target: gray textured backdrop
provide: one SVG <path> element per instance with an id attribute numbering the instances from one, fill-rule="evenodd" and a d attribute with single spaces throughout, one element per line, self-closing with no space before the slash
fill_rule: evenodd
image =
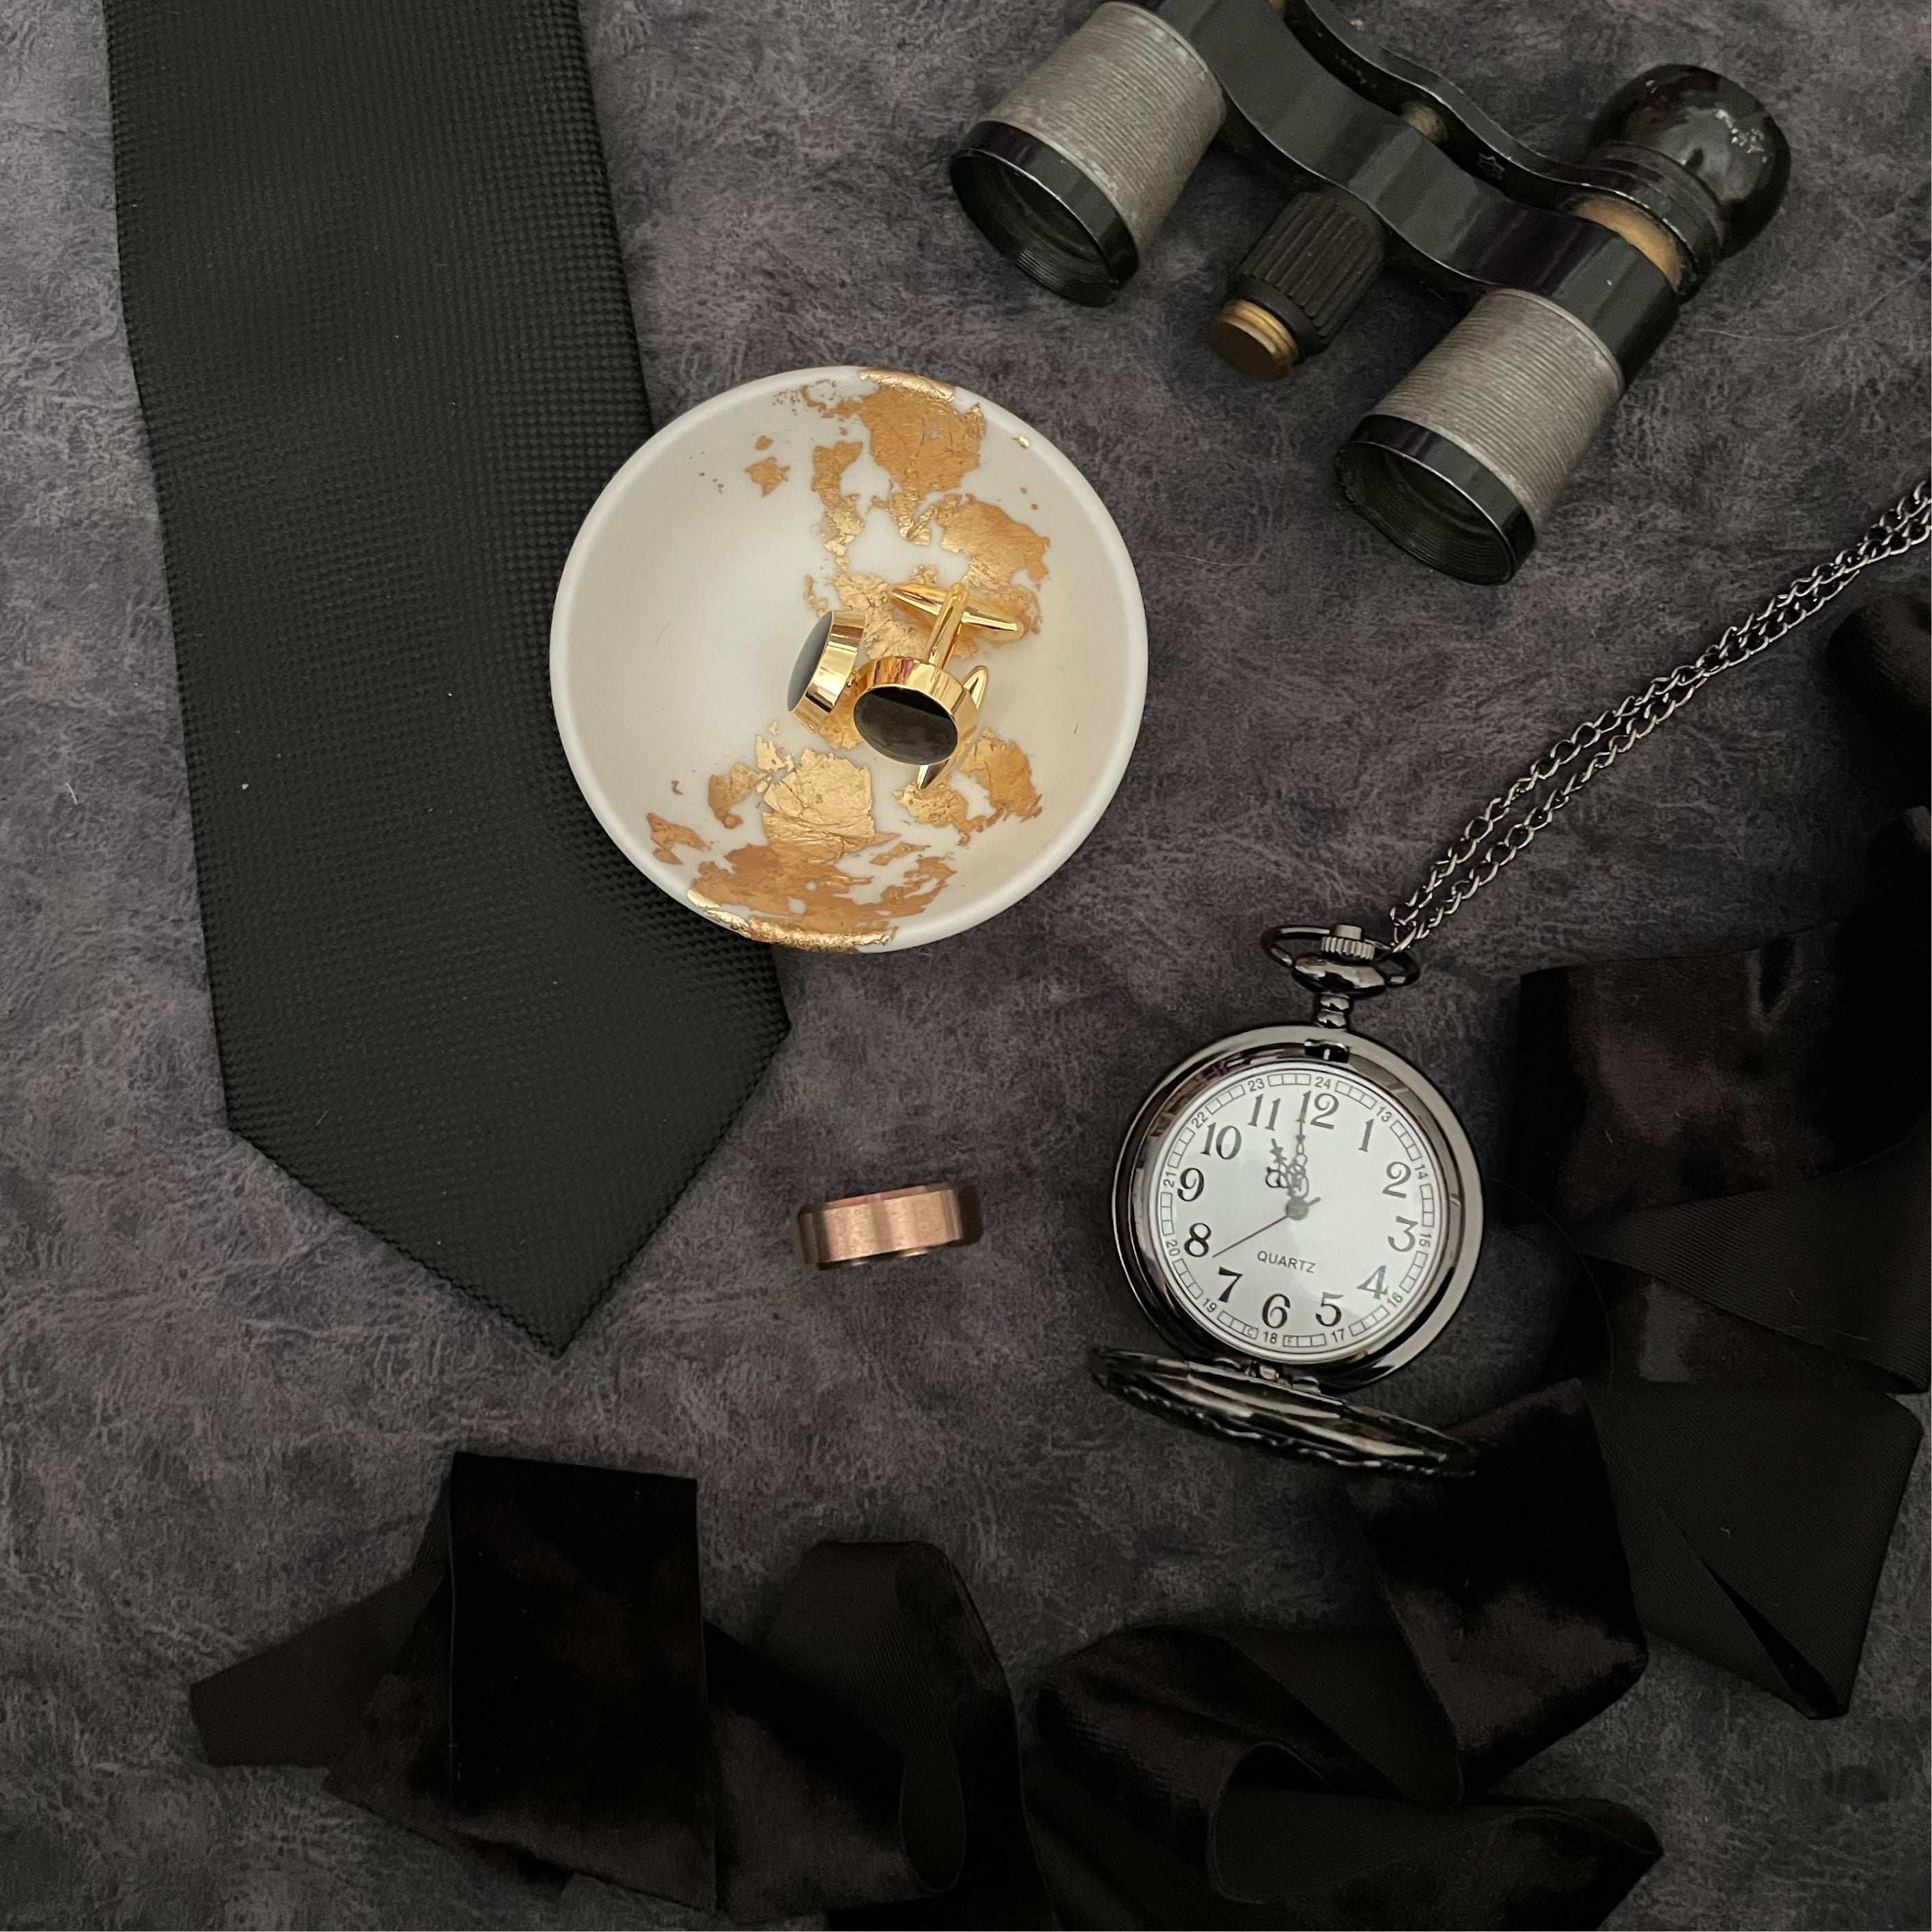
<path id="1" fill-rule="evenodd" d="M 224 1130 L 203 971 L 156 513 L 118 307 L 102 30 L 90 0 L 0 4 L 0 1911 L 11 1923 L 649 1923 L 647 1906 L 592 1885 L 548 1903 L 324 1796 L 307 1774 L 209 1771 L 194 1751 L 184 1684 L 388 1577 L 405 1556 L 452 1447 L 494 1444 L 698 1474 L 712 1614 L 749 1634 L 801 1550 L 825 1534 L 929 1537 L 960 1563 L 1019 1686 L 1060 1652 L 1126 1620 L 1192 1612 L 1314 1622 L 1362 1606 L 1331 1483 L 1160 1429 L 1088 1388 L 1082 1348 L 1140 1334 L 1108 1250 L 1104 1180 L 1116 1136 L 1142 1090 L 1184 1048 L 1294 1004 L 1253 945 L 1261 924 L 1386 901 L 1518 761 L 1857 530 L 1924 460 L 1925 20 L 1907 0 L 1372 0 L 1372 28 L 1450 72 L 1525 135 L 1562 145 L 1624 76 L 1666 58 L 1714 63 L 1766 95 L 1796 152 L 1793 192 L 1768 237 L 1714 278 L 1593 452 L 1532 568 L 1504 592 L 1457 586 L 1388 551 L 1336 499 L 1327 472 L 1337 438 L 1442 324 L 1413 290 L 1382 286 L 1334 352 L 1273 391 L 1246 386 L 1202 347 L 1222 275 L 1270 211 L 1258 185 L 1212 157 L 1128 298 L 1099 316 L 1058 303 L 997 262 L 951 204 L 940 163 L 956 133 L 1084 11 L 1084 0 L 898 6 L 878 0 L 588 0 L 586 28 L 647 374 L 661 421 L 742 377 L 850 359 L 953 376 L 1034 421 L 1078 461 L 1113 508 L 1142 574 L 1154 639 L 1147 728 L 1118 800 L 1088 846 L 1046 888 L 986 928 L 908 957 L 783 960 L 796 1033 L 728 1144 L 561 1361 L 346 1223 Z M 1808 640 L 1716 691 L 1598 790 L 1441 940 L 1425 986 L 1376 1013 L 1377 1030 L 1435 1073 L 1493 1156 L 1515 977 L 1553 961 L 1741 944 L 1837 910 L 1882 800 Z M 1886 1574 L 1852 1714 L 1820 1725 L 1666 1645 L 1637 1690 L 1517 1782 L 1623 1799 L 1655 1821 L 1669 1852 L 1617 1916 L 1621 1926 L 1924 1924 L 1927 1514 L 1923 1458 Z M 805 1276 L 783 1236 L 800 1199 L 950 1171 L 980 1178 L 992 1225 L 980 1248 L 859 1278 Z M 1538 1249 L 1499 1234 L 1459 1323 L 1390 1397 L 1439 1420 L 1480 1408 L 1525 1384 L 1552 1322 L 1558 1271 Z"/>

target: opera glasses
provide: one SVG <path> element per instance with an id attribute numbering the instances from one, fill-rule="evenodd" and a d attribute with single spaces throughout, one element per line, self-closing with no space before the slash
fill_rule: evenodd
<path id="1" fill-rule="evenodd" d="M 1466 316 L 1354 429 L 1336 459 L 1340 484 L 1359 511 L 1392 539 L 1436 568 L 1478 583 L 1506 581 L 1527 557 L 1583 449 L 1714 264 L 1756 236 L 1780 203 L 1790 168 L 1786 140 L 1763 106 L 1717 74 L 1681 65 L 1650 70 L 1604 107 L 1580 163 L 1556 161 L 1509 135 L 1445 80 L 1364 40 L 1325 0 L 1167 0 L 1152 10 L 1109 0 L 970 132 L 950 164 L 952 187 L 970 217 L 1005 254 L 1048 290 L 1088 304 L 1111 302 L 1131 278 L 1192 171 L 1216 136 L 1290 191 L 1282 213 L 1239 266 L 1210 339 L 1238 368 L 1274 378 L 1328 346 L 1384 265 L 1402 267 L 1468 308 Z"/>
<path id="2" fill-rule="evenodd" d="M 843 612 L 822 618 L 810 634 L 795 669 L 788 701 L 794 714 L 808 724 L 824 722 L 850 692 L 854 728 L 872 748 L 888 758 L 919 767 L 914 783 L 922 788 L 940 776 L 976 730 L 990 677 L 982 666 L 960 680 L 945 668 L 964 630 L 1017 633 L 1018 622 L 970 604 L 963 580 L 946 592 L 920 583 L 896 585 L 890 595 L 901 608 L 931 622 L 923 645 L 916 653 L 887 653 L 860 664 L 864 629 L 860 619 Z"/>

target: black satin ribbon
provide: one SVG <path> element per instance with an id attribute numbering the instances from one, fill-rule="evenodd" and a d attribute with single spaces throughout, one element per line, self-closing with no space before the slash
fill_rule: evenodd
<path id="1" fill-rule="evenodd" d="M 1123 1632 L 1070 1659 L 1041 1694 L 1040 1752 L 1023 1792 L 1017 1719 L 1002 1670 L 964 1586 L 942 1555 L 924 1544 L 822 1544 L 807 1555 L 761 1647 L 746 1647 L 701 1618 L 694 1485 L 678 1478 L 461 1454 L 410 1572 L 362 1603 L 192 1688 L 191 1708 L 212 1762 L 326 1764 L 330 1790 L 410 1828 L 555 1886 L 574 1871 L 745 1920 L 820 1912 L 857 1926 L 1222 1925 L 1594 1925 L 1658 1854 L 1643 1821 L 1613 1805 L 1467 1798 L 1622 1694 L 1645 1658 L 1587 1405 L 1574 1385 L 1545 1390 L 1475 1426 L 1480 1468 L 1456 1486 L 1366 1480 L 1354 1493 L 1391 1612 L 1387 1628 L 1335 1635 L 1184 1628 Z"/>
<path id="2" fill-rule="evenodd" d="M 1814 1717 L 1846 1708 L 1885 1552 L 1922 1432 L 1891 1393 L 1928 1386 L 1928 836 L 1922 807 L 1893 822 L 1874 844 L 1864 898 L 1847 920 L 1728 956 L 1622 962 L 1533 974 L 1522 986 L 1514 1180 L 1520 1207 L 1556 1220 L 1586 1262 L 1596 1292 L 1575 1306 L 1558 1366 L 1584 1377 L 1610 1471 L 1637 1604 L 1646 1626 L 1741 1674 Z"/>

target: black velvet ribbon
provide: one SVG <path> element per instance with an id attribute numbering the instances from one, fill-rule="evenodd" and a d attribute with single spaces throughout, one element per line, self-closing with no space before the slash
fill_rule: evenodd
<path id="1" fill-rule="evenodd" d="M 1087 1927 L 1586 1927 L 1596 1925 L 1659 1855 L 1648 1825 L 1622 1806 L 1589 1799 L 1556 1802 L 1484 1795 L 1486 1787 L 1616 1700 L 1642 1672 L 1646 1654 L 1616 1533 L 1613 1507 L 1582 1390 L 1574 1383 L 1550 1388 L 1485 1418 L 1463 1432 L 1481 1452 L 1475 1474 L 1454 1484 L 1363 1478 L 1350 1490 L 1390 1616 L 1387 1628 L 1336 1633 L 1185 1627 L 1130 1630 L 1103 1639 L 1063 1664 L 1042 1687 L 1038 1712 L 1043 1750 L 1030 1768 L 1036 1838 L 1064 1923 Z"/>
<path id="2" fill-rule="evenodd" d="M 1467 1482 L 1424 1490 L 1370 1480 L 1355 1493 L 1392 1614 L 1388 1628 L 1341 1635 L 1179 1627 L 1123 1632 L 1070 1659 L 1041 1694 L 1041 1748 L 1022 1779 L 1016 1715 L 1001 1668 L 964 1585 L 940 1553 L 922 1544 L 821 1544 L 806 1556 L 761 1647 L 751 1648 L 702 1620 L 694 1484 L 677 1478 L 460 1454 L 410 1570 L 362 1603 L 193 1688 L 190 1705 L 212 1762 L 327 1765 L 328 1789 L 405 1826 L 555 1885 L 574 1871 L 747 1920 L 821 1911 L 848 1924 L 1460 1925 L 1594 1925 L 1658 1854 L 1643 1822 L 1613 1804 L 1466 1798 L 1622 1694 L 1645 1659 L 1587 1406 L 1574 1384 L 1543 1391 L 1477 1425 L 1481 1466 Z"/>
<path id="3" fill-rule="evenodd" d="M 1892 1392 L 1928 1387 L 1928 818 L 1922 805 L 1888 825 L 1873 844 L 1863 898 L 1845 920 L 1724 956 L 1620 962 L 1538 973 L 1522 982 L 1513 1178 L 1517 1209 L 1556 1220 L 1586 1262 L 1596 1293 L 1576 1298 L 1558 1366 L 1582 1377 L 1603 1442 L 1644 1624 L 1749 1678 L 1811 1716 L 1838 1715 L 1846 1708 L 1886 1548 L 1922 1432 Z M 1906 754 L 1907 779 L 1924 797 L 1927 628 L 1923 598 L 1888 600 L 1856 615 L 1832 640 L 1832 662 L 1850 688 L 1874 704 L 1874 723 Z"/>
<path id="4" fill-rule="evenodd" d="M 1024 1822 L 1016 1713 L 1002 1671 L 966 1590 L 942 1555 L 924 1544 L 819 1545 L 802 1564 L 761 1649 L 748 1648 L 701 1618 L 694 1484 L 680 1478 L 460 1454 L 413 1564 L 400 1580 L 289 1640 L 193 1687 L 190 1703 L 211 1762 L 327 1765 L 329 1790 L 434 1838 L 479 1852 L 547 1884 L 578 1871 L 697 1908 L 752 1920 L 916 1899 L 922 1923 L 1028 1926 L 1052 1922 Z"/>

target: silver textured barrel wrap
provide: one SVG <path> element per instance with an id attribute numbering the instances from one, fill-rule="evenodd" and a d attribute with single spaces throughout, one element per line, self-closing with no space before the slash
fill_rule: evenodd
<path id="1" fill-rule="evenodd" d="M 1490 470 L 1516 498 L 1540 535 L 1574 467 L 1622 391 L 1622 372 L 1610 350 L 1586 325 L 1544 296 L 1501 288 L 1484 294 L 1468 314 L 1378 405 L 1376 414 L 1418 424 L 1456 444 Z"/>
<path id="2" fill-rule="evenodd" d="M 1064 155 L 1111 200 L 1139 251 L 1144 254 L 1192 172 L 1221 126 L 1225 110 L 1222 90 L 1202 57 L 1180 34 L 1141 6 L 1108 0 L 1045 62 L 993 108 L 989 118 L 1022 130 Z"/>

